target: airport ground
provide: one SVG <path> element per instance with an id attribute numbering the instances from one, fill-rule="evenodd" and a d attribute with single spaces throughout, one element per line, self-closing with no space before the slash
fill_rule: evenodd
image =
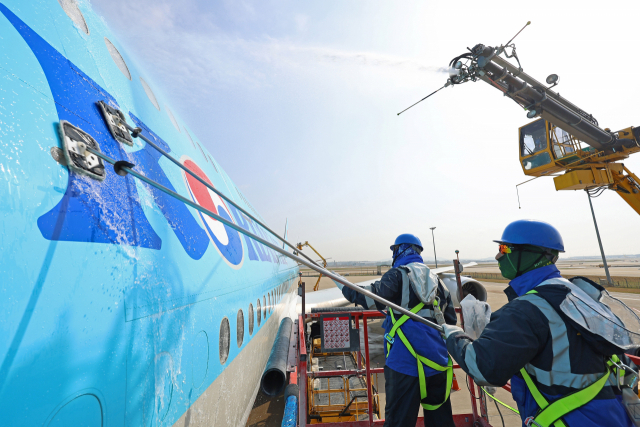
<path id="1" fill-rule="evenodd" d="M 284 403 L 283 395 L 270 399 L 259 393 L 246 426 L 255 427 L 277 427 L 281 425 Z M 373 366 L 380 367 L 384 366 L 384 356 L 382 352 L 383 331 L 381 327 L 381 320 L 369 322 L 370 338 L 370 348 Z M 453 413 L 471 413 L 470 397 L 465 380 L 466 376 L 461 370 L 456 370 L 456 374 L 461 390 L 451 394 Z M 507 287 L 507 282 L 481 281 L 488 291 L 488 300 L 493 312 L 508 302 L 503 290 Z M 623 302 L 640 313 L 640 296 L 632 290 L 611 288 Z M 583 272 L 591 270 L 588 274 L 601 272 L 602 268 L 598 269 L 597 265 L 582 265 L 575 263 L 581 268 L 572 268 L 571 265 L 558 265 L 565 276 L 570 277 L 587 274 Z M 500 411 L 503 418 L 505 427 L 518 427 L 522 425 L 519 416 L 505 408 L 501 407 Z M 489 419 L 492 426 L 498 427 L 503 425 L 498 411 L 493 403 L 489 401 L 488 406 Z M 498 389 L 496 397 L 510 406 L 515 407 L 515 403 L 511 398 L 511 394 L 502 389 Z M 318 277 L 303 277 L 306 292 L 311 292 Z M 381 407 L 384 408 L 384 376 L 380 375 L 378 379 L 378 388 L 381 392 Z M 634 274 L 640 277 L 640 265 L 634 269 L 630 267 L 614 267 L 625 268 L 624 275 Z M 335 286 L 331 280 L 322 277 L 319 288 L 324 289 Z M 380 276 L 372 275 L 366 276 L 350 277 L 353 282 L 358 282 L 373 279 Z M 499 271 L 497 266 L 490 270 L 491 266 L 487 267 L 480 266 L 478 269 L 489 271 Z M 350 276 L 362 270 L 352 269 Z M 341 275 L 348 272 L 342 270 Z"/>

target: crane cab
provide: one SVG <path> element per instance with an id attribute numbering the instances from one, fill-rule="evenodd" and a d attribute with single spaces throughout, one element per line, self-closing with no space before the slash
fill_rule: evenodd
<path id="1" fill-rule="evenodd" d="M 570 164 L 579 160 L 594 149 L 585 145 L 560 128 L 543 119 L 539 119 L 519 128 L 519 157 L 525 175 L 534 176 L 543 176 L 563 171 Z"/>

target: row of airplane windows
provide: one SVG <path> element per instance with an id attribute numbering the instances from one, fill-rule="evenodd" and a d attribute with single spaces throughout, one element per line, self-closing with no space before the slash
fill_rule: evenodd
<path id="1" fill-rule="evenodd" d="M 267 314 L 271 314 L 276 304 L 286 292 L 290 289 L 291 280 L 283 283 L 262 298 L 262 304 L 258 297 L 254 312 L 254 305 L 250 303 L 248 309 L 248 329 L 249 335 L 253 335 L 255 323 L 254 322 L 254 317 L 256 318 L 258 327 L 260 327 L 262 320 L 267 318 Z M 228 359 L 230 348 L 230 324 L 228 318 L 224 317 L 221 321 L 219 339 L 219 354 L 220 362 L 223 366 Z M 245 324 L 245 318 L 243 310 L 239 309 L 237 313 L 237 318 L 236 341 L 239 349 L 244 342 Z"/>
<path id="2" fill-rule="evenodd" d="M 89 29 L 83 15 L 79 9 L 77 4 L 77 0 L 57 0 L 65 12 L 78 28 L 79 28 L 89 36 Z M 116 47 L 106 36 L 104 39 L 108 52 L 119 69 L 126 78 L 131 81 L 132 77 L 128 67 L 124 59 Z M 202 148 L 198 143 L 194 141 L 188 130 L 185 127 L 184 129 L 194 149 L 199 149 L 206 162 L 211 164 L 217 173 L 219 173 L 216 165 L 213 159 Z M 147 96 L 156 109 L 160 111 L 161 107 L 153 91 L 147 82 L 140 76 L 141 84 Z M 181 133 L 181 129 L 175 117 L 169 108 L 165 106 L 169 117 L 176 130 Z"/>

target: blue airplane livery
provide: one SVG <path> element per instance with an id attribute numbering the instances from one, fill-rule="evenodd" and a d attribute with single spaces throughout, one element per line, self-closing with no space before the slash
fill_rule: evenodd
<path id="1" fill-rule="evenodd" d="M 0 0 L 0 308 L 0 426 L 238 426 L 246 423 L 281 320 L 296 313 L 298 264 L 160 189 L 123 171 L 122 164 L 173 192 L 275 245 L 282 241 L 260 224 L 258 213 L 183 121 L 173 114 L 159 90 L 117 40 L 85 0 Z M 119 161 L 113 167 L 105 158 Z"/>

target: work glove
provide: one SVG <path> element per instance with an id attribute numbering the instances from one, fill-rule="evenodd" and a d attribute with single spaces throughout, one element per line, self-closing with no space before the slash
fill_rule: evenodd
<path id="1" fill-rule="evenodd" d="M 343 284 L 337 281 L 332 279 L 332 280 L 341 291 L 344 286 Z M 337 273 L 333 271 L 330 272 L 337 276 L 341 278 L 343 278 L 343 276 L 342 276 Z"/>
<path id="2" fill-rule="evenodd" d="M 451 325 L 445 324 L 443 326 L 442 324 L 443 330 L 443 335 L 445 339 L 448 339 L 452 334 L 463 333 L 464 333 L 464 330 L 460 327 L 455 325 Z"/>

